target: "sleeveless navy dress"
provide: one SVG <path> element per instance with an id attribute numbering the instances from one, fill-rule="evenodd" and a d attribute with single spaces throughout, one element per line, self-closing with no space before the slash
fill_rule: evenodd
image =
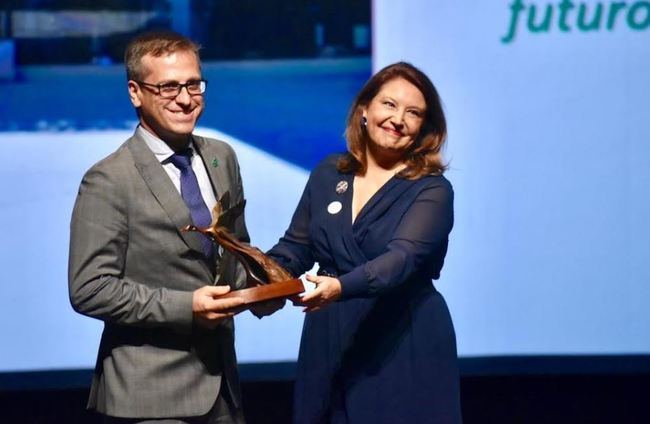
<path id="1" fill-rule="evenodd" d="M 315 261 L 319 263 L 319 274 L 338 277 L 342 286 L 341 298 L 323 309 L 305 316 L 299 354 L 294 399 L 294 423 L 460 423 L 459 379 L 455 335 L 450 315 L 443 297 L 433 286 L 432 279 L 439 279 L 453 222 L 453 191 L 450 183 L 442 176 L 427 176 L 413 181 L 392 177 L 367 203 L 352 223 L 353 174 L 340 173 L 336 168 L 337 155 L 324 160 L 312 173 L 287 231 L 268 254 L 297 276 L 312 268 Z"/>

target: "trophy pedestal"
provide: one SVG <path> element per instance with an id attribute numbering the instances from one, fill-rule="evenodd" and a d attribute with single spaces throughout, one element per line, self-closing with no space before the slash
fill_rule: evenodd
<path id="1" fill-rule="evenodd" d="M 260 285 L 239 290 L 235 290 L 219 297 L 220 298 L 236 298 L 244 300 L 244 305 L 250 305 L 255 303 L 273 299 L 285 298 L 299 294 L 304 292 L 304 285 L 300 279 L 290 279 L 290 280 Z"/>

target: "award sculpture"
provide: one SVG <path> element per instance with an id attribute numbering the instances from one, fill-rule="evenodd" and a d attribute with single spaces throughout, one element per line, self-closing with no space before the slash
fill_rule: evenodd
<path id="1" fill-rule="evenodd" d="M 233 254 L 244 267 L 247 278 L 247 288 L 233 291 L 221 296 L 222 298 L 233 297 L 241 298 L 245 305 L 272 299 L 291 297 L 305 291 L 301 280 L 293 278 L 290 273 L 275 261 L 257 248 L 247 243 L 239 241 L 228 229 L 236 219 L 244 212 L 245 200 L 230 208 L 230 195 L 227 190 L 216 204 L 212 212 L 212 224 L 206 228 L 199 228 L 193 225 L 189 225 L 183 228 L 182 231 L 196 231 L 208 237 L 214 242 Z"/>

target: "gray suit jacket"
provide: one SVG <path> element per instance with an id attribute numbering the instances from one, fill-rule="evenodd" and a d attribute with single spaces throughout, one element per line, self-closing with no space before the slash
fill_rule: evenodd
<path id="1" fill-rule="evenodd" d="M 82 180 L 72 216 L 69 264 L 69 293 L 73 308 L 78 312 L 105 321 L 88 406 L 108 415 L 119 417 L 169 417 L 201 415 L 207 413 L 216 400 L 224 374 L 230 394 L 236 404 L 241 403 L 234 345 L 233 322 L 229 319 L 212 331 L 193 326 L 192 291 L 209 284 L 229 284 L 234 288 L 241 288 L 245 283 L 243 268 L 227 252 L 210 264 L 203 257 L 198 233 L 183 233 L 178 230 L 191 222 L 189 211 L 169 177 L 143 140 L 135 134 L 115 152 L 92 167 Z M 219 196 L 229 190 L 233 204 L 243 199 L 242 183 L 235 153 L 225 142 L 194 136 L 195 146 L 202 157 L 214 189 Z M 230 229 L 241 239 L 248 241 L 243 215 Z"/>

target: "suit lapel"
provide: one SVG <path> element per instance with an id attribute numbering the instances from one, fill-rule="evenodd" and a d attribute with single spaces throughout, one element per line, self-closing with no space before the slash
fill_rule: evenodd
<path id="1" fill-rule="evenodd" d="M 224 194 L 227 189 L 229 182 L 229 176 L 227 173 L 221 158 L 219 157 L 218 152 L 207 143 L 204 138 L 193 135 L 194 145 L 198 151 L 203 161 L 215 193 L 217 200 Z"/>
<path id="2" fill-rule="evenodd" d="M 179 235 L 190 248 L 202 254 L 202 246 L 199 233 L 191 232 L 182 232 L 180 229 L 192 223 L 190 214 L 188 209 L 182 198 L 174 186 L 172 182 L 155 156 L 146 145 L 145 141 L 135 134 L 127 143 L 129 149 L 132 153 L 136 167 L 141 176 L 177 230 Z"/>

